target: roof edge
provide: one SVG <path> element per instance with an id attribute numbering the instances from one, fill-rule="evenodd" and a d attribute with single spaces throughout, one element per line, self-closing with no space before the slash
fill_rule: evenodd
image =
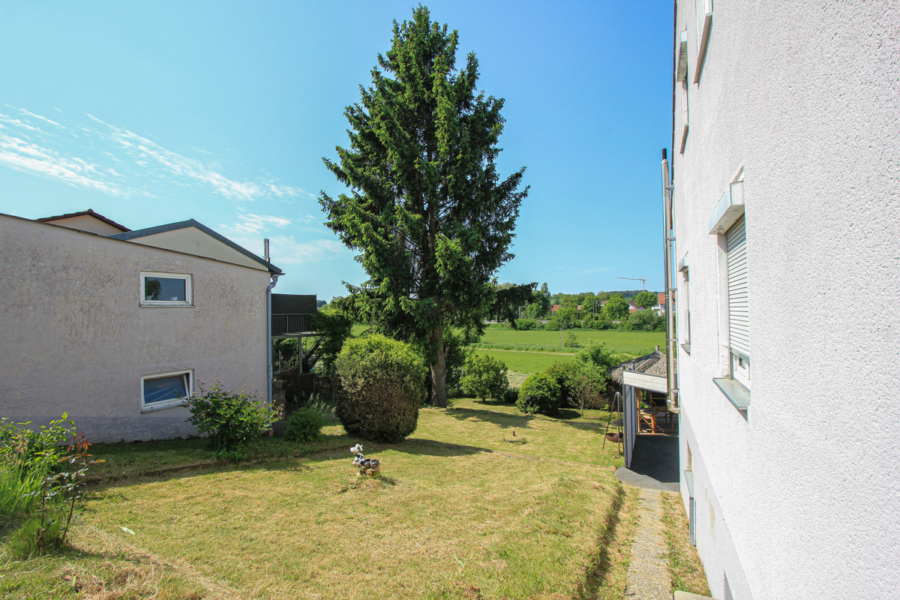
<path id="1" fill-rule="evenodd" d="M 199 222 L 193 219 L 162 225 L 110 236 L 110 238 L 125 241 L 193 227 L 237 251 L 247 257 L 264 266 L 272 273 L 283 276 L 283 271 L 276 266 Z"/>
<path id="2" fill-rule="evenodd" d="M 89 208 L 85 211 L 82 211 L 60 215 L 35 219 L 35 221 L 44 223 L 82 216 L 91 216 L 124 232 L 131 232 L 132 230 L 96 212 Z"/>

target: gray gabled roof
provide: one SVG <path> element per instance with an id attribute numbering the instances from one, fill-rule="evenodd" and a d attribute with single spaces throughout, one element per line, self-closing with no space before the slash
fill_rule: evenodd
<path id="1" fill-rule="evenodd" d="M 284 274 L 282 270 L 274 265 L 204 225 L 193 219 L 190 220 L 147 228 L 139 230 L 108 236 L 112 239 L 127 241 L 139 238 L 192 227 L 197 229 L 264 266 L 271 272 L 279 275 Z"/>

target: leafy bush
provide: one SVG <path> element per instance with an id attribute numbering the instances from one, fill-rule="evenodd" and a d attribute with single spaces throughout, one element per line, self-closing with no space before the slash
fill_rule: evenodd
<path id="1" fill-rule="evenodd" d="M 248 445 L 251 439 L 270 429 L 271 425 L 281 417 L 281 410 L 262 400 L 259 396 L 250 394 L 244 390 L 236 393 L 223 390 L 217 380 L 207 393 L 200 385 L 201 396 L 187 398 L 186 405 L 191 414 L 188 421 L 197 428 L 200 435 L 208 435 L 217 457 L 228 460 L 240 460 L 245 457 Z"/>
<path id="2" fill-rule="evenodd" d="M 68 418 L 68 414 L 64 413 L 60 419 L 52 421 L 47 426 L 42 426 L 36 431 L 28 427 L 32 422 L 13 423 L 6 418 L 0 419 L 0 465 L 18 465 L 25 471 L 33 469 L 44 470 L 47 464 L 55 465 L 65 450 L 61 445 L 75 434 L 75 423 Z"/>
<path id="3" fill-rule="evenodd" d="M 516 403 L 518 399 L 520 390 L 515 387 L 509 387 L 506 391 L 503 398 L 506 403 Z"/>
<path id="4" fill-rule="evenodd" d="M 575 361 L 560 361 L 552 364 L 543 371 L 555 380 L 559 389 L 559 406 L 576 406 L 576 403 L 572 400 L 574 392 L 574 383 L 578 376 L 581 366 Z"/>
<path id="5" fill-rule="evenodd" d="M 75 431 L 74 422 L 64 413 L 61 419 L 52 421 L 47 426 L 42 426 L 36 431 L 29 428 L 30 422 L 14 423 L 5 418 L 0 420 L 0 517 L 7 518 L 26 514 L 33 510 L 39 501 L 37 495 L 44 483 L 45 479 L 60 470 L 60 460 L 66 450 L 61 444 L 74 435 Z"/>
<path id="6" fill-rule="evenodd" d="M 555 413 L 559 407 L 560 393 L 560 388 L 555 378 L 546 373 L 532 373 L 521 386 L 516 404 L 520 411 L 530 414 L 538 413 L 549 414 Z"/>
<path id="7" fill-rule="evenodd" d="M 348 434 L 370 441 L 395 443 L 410 435 L 416 428 L 419 407 L 425 396 L 424 380 L 426 371 L 423 361 L 410 346 L 377 334 L 346 341 L 335 363 L 336 376 L 338 381 L 337 414 Z"/>
<path id="8" fill-rule="evenodd" d="M 612 322 L 604 318 L 601 318 L 590 322 L 590 328 L 597 330 L 607 330 L 611 328 Z"/>
<path id="9" fill-rule="evenodd" d="M 287 420 L 284 438 L 286 441 L 307 442 L 317 441 L 320 437 L 320 430 L 326 424 L 326 420 L 320 411 L 307 408 L 301 408 L 292 413 Z"/>
<path id="10" fill-rule="evenodd" d="M 654 314 L 652 310 L 643 310 L 630 314 L 625 324 L 626 329 L 641 331 L 657 331 L 661 327 L 665 330 L 665 318 Z"/>
<path id="11" fill-rule="evenodd" d="M 508 369 L 502 361 L 488 355 L 471 354 L 465 363 L 464 374 L 461 380 L 462 389 L 467 394 L 477 396 L 483 403 L 488 396 L 494 399 L 502 399 L 509 386 L 507 377 Z"/>
<path id="12" fill-rule="evenodd" d="M 538 324 L 535 319 L 519 319 L 516 321 L 517 329 L 525 331 L 529 330 L 533 330 L 537 328 Z"/>
<path id="13" fill-rule="evenodd" d="M 26 521 L 13 537 L 10 547 L 14 556 L 23 559 L 60 550 L 66 545 L 67 536 L 80 501 L 84 499 L 83 488 L 88 467 L 95 463 L 87 451 L 90 444 L 81 432 L 74 435 L 65 450 L 67 455 L 59 459 L 60 472 L 48 475 L 44 477 L 38 490 L 30 494 L 35 500 L 34 509 Z"/>
<path id="14" fill-rule="evenodd" d="M 578 338 L 574 332 L 570 331 L 565 335 L 564 342 L 564 346 L 568 348 L 574 348 L 579 346 Z"/>

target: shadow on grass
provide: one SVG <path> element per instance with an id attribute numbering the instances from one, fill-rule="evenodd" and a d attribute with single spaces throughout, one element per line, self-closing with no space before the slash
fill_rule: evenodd
<path id="1" fill-rule="evenodd" d="M 474 408 L 453 408 L 446 411 L 447 415 L 458 420 L 476 419 L 494 424 L 506 428 L 516 428 L 525 429 L 529 427 L 529 423 L 534 417 L 530 415 L 491 411 L 487 408 L 493 404 L 484 404 L 486 408 L 482 409 Z M 507 404 L 496 403 L 495 406 L 511 406 Z"/>
<path id="2" fill-rule="evenodd" d="M 612 565 L 609 549 L 615 538 L 620 521 L 620 515 L 625 499 L 625 492 L 622 486 L 618 485 L 615 500 L 612 504 L 606 516 L 604 527 L 597 541 L 598 551 L 591 559 L 585 570 L 585 580 L 579 584 L 573 597 L 581 600 L 595 598 Z"/>

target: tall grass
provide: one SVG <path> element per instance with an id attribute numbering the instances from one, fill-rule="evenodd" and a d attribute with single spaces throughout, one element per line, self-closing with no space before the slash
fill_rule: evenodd
<path id="1" fill-rule="evenodd" d="M 10 520 L 23 517 L 32 512 L 40 501 L 39 495 L 44 479 L 48 476 L 50 471 L 48 463 L 39 463 L 31 468 L 27 468 L 20 464 L 5 464 L 0 467 L 0 519 Z"/>

